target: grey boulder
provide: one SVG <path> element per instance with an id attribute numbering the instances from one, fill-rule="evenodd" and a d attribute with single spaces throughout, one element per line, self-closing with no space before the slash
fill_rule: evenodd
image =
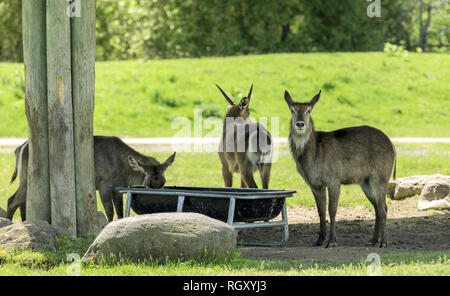
<path id="1" fill-rule="evenodd" d="M 6 218 L 6 211 L 0 207 L 0 218 Z"/>
<path id="2" fill-rule="evenodd" d="M 441 180 L 432 182 L 426 184 L 421 193 L 419 198 L 418 205 L 419 210 L 434 209 L 450 209 L 450 181 L 444 180 Z"/>
<path id="3" fill-rule="evenodd" d="M 56 234 L 50 224 L 44 221 L 27 221 L 20 223 L 16 223 L 0 228 L 0 248 L 3 249 L 48 250 L 55 251 L 56 249 L 57 239 Z"/>
<path id="4" fill-rule="evenodd" d="M 83 258 L 83 262 L 97 262 L 103 259 L 117 259 L 135 262 L 140 262 L 152 260 L 163 261 L 167 259 L 179 259 L 200 258 L 207 254 L 221 257 L 230 255 L 236 245 L 236 232 L 232 227 L 221 221 L 196 213 L 158 213 L 130 217 L 111 222 L 102 231 L 89 248 Z"/>
<path id="5" fill-rule="evenodd" d="M 11 221 L 8 219 L 4 218 L 0 218 L 0 228 L 10 225 L 11 225 Z"/>

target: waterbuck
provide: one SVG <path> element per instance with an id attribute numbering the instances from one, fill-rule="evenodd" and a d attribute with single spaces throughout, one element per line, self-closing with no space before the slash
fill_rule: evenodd
<path id="1" fill-rule="evenodd" d="M 113 203 L 118 217 L 123 219 L 123 198 L 116 188 L 138 185 L 148 188 L 160 188 L 165 185 L 166 180 L 164 176 L 166 169 L 173 163 L 176 153 L 173 153 L 166 161 L 161 164 L 155 158 L 144 155 L 134 150 L 117 137 L 94 136 L 94 143 L 95 186 L 98 191 L 109 222 L 113 220 L 114 214 Z M 20 207 L 21 216 L 23 221 L 26 220 L 27 170 L 28 172 L 28 140 L 15 150 L 16 162 L 16 167 L 11 180 L 11 184 L 20 174 L 20 184 L 18 190 L 8 199 L 7 218 L 11 220 L 16 210 Z"/>
<path id="2" fill-rule="evenodd" d="M 311 189 L 315 199 L 320 219 L 320 231 L 315 246 L 321 246 L 326 236 L 326 195 L 325 188 L 328 187 L 329 204 L 328 208 L 330 219 L 330 234 L 326 248 L 336 246 L 336 223 L 335 219 L 337 210 L 341 184 L 359 184 L 367 197 L 374 207 L 376 216 L 373 238 L 369 241 L 370 245 L 386 246 L 385 227 L 386 223 L 387 207 L 385 198 L 389 179 L 392 171 L 395 179 L 395 169 L 396 155 L 395 148 L 389 138 L 381 131 L 375 128 L 367 126 L 350 127 L 328 132 L 315 131 L 311 115 L 312 110 L 320 98 L 321 92 L 316 95 L 307 103 L 295 103 L 286 90 L 284 96 L 292 115 L 290 126 L 289 142 L 292 155 L 296 163 L 297 170 Z"/>
<path id="3" fill-rule="evenodd" d="M 226 187 L 232 187 L 232 174 L 238 171 L 241 175 L 241 188 L 257 188 L 253 175 L 256 170 L 259 170 L 263 188 L 267 189 L 269 184 L 272 156 L 272 143 L 270 134 L 262 124 L 250 122 L 249 117 L 250 112 L 249 108 L 252 92 L 253 84 L 247 96 L 242 98 L 237 105 L 229 97 L 218 85 L 216 85 L 230 105 L 228 106 L 224 120 L 223 131 L 219 148 L 219 157 L 222 164 L 222 173 L 224 181 Z"/>

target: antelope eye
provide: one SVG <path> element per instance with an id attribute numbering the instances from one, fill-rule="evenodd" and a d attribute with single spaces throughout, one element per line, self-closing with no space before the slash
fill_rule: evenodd
<path id="1" fill-rule="evenodd" d="M 305 113 L 305 114 L 309 114 L 311 111 L 312 110 L 308 108 Z"/>

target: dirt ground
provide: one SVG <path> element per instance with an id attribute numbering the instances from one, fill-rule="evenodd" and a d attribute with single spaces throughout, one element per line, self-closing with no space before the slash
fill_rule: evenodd
<path id="1" fill-rule="evenodd" d="M 404 252 L 418 252 L 450 250 L 450 211 L 441 211 L 433 210 L 420 212 L 417 208 L 417 198 L 400 201 L 393 201 L 388 209 L 387 232 L 388 248 L 367 247 L 366 245 L 373 233 L 374 220 L 375 216 L 373 209 L 369 209 L 361 206 L 355 207 L 339 207 L 337 214 L 337 247 L 330 249 L 325 248 L 326 242 L 320 247 L 311 247 L 317 238 L 319 229 L 319 218 L 315 207 L 305 207 L 297 206 L 293 208 L 288 208 L 289 234 L 289 239 L 285 247 L 239 247 L 242 257 L 262 259 L 277 259 L 282 260 L 305 259 L 324 260 L 338 262 L 353 259 L 365 259 L 369 253 L 376 253 L 380 254 Z M 243 230 L 239 232 L 239 239 L 250 241 L 273 240 L 281 240 L 282 227 Z"/>

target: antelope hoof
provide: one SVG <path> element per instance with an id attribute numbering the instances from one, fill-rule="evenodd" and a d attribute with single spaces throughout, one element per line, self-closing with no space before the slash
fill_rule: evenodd
<path id="1" fill-rule="evenodd" d="M 377 245 L 379 241 L 379 240 L 375 238 L 372 238 L 367 244 L 366 246 L 368 247 L 372 247 L 377 246 Z"/>
<path id="2" fill-rule="evenodd" d="M 379 248 L 383 248 L 387 247 L 387 243 L 385 240 L 384 242 L 380 242 L 379 244 Z"/>
<path id="3" fill-rule="evenodd" d="M 337 244 L 336 242 L 328 242 L 327 246 L 325 247 L 328 248 L 332 248 L 338 245 Z"/>
<path id="4" fill-rule="evenodd" d="M 324 239 L 325 238 L 319 237 L 317 241 L 312 245 L 315 247 L 322 246 Z"/>

